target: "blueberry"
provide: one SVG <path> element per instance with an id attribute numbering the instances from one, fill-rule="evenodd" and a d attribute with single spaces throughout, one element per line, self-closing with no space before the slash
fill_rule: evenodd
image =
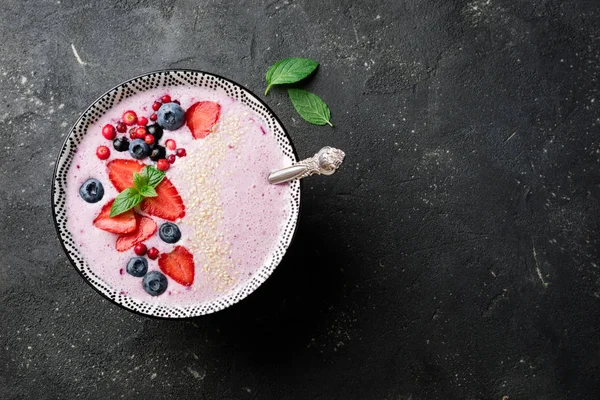
<path id="1" fill-rule="evenodd" d="M 127 264 L 126 271 L 131 275 L 135 277 L 143 277 L 146 273 L 148 268 L 148 264 L 147 260 L 143 257 L 132 257 Z"/>
<path id="2" fill-rule="evenodd" d="M 152 296 L 156 296 L 164 293 L 167 288 L 168 284 L 167 278 L 161 272 L 157 271 L 151 271 L 144 276 L 142 283 L 144 290 Z"/>
<path id="3" fill-rule="evenodd" d="M 129 140 L 124 136 L 120 137 L 118 137 L 113 140 L 113 146 L 116 151 L 122 152 L 128 150 L 129 146 Z"/>
<path id="4" fill-rule="evenodd" d="M 181 127 L 185 122 L 185 113 L 182 107 L 175 103 L 171 102 L 162 105 L 158 111 L 158 122 L 164 129 L 171 130 L 175 130 Z"/>
<path id="5" fill-rule="evenodd" d="M 159 235 L 162 240 L 167 243 L 176 243 L 181 237 L 181 233 L 177 225 L 169 222 L 165 222 L 160 226 L 159 231 Z"/>
<path id="6" fill-rule="evenodd" d="M 129 148 L 129 152 L 132 157 L 136 159 L 142 159 L 150 155 L 150 148 L 148 144 L 144 140 L 140 139 L 135 139 L 130 143 Z"/>
<path id="7" fill-rule="evenodd" d="M 89 203 L 95 203 L 99 201 L 103 198 L 104 193 L 104 189 L 102 183 L 96 179 L 92 178 L 86 180 L 80 188 L 79 193 L 83 200 Z"/>
<path id="8" fill-rule="evenodd" d="M 157 161 L 160 159 L 162 159 L 166 158 L 166 151 L 165 147 L 159 145 L 155 145 L 150 155 L 150 159 L 153 161 Z"/>
<path id="9" fill-rule="evenodd" d="M 151 135 L 155 138 L 155 142 L 158 143 L 158 141 L 162 138 L 163 134 L 163 128 L 157 123 L 156 123 L 146 127 L 147 131 L 147 133 Z"/>

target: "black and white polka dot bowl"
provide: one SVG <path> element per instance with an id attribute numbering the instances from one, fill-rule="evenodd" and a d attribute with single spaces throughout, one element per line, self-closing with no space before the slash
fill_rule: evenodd
<path id="1" fill-rule="evenodd" d="M 298 158 L 290 137 L 279 119 L 267 105 L 248 89 L 226 78 L 214 74 L 192 70 L 165 70 L 142 75 L 129 80 L 106 92 L 99 98 L 84 112 L 73 126 L 62 147 L 55 166 L 52 189 L 52 207 L 55 226 L 61 243 L 71 263 L 89 285 L 112 302 L 133 312 L 159 318 L 176 319 L 196 317 L 216 312 L 235 304 L 257 289 L 272 273 L 279 264 L 292 240 L 297 226 L 300 204 L 301 185 L 299 180 L 291 182 L 292 196 L 291 212 L 280 240 L 273 255 L 268 262 L 260 267 L 250 280 L 215 300 L 187 307 L 166 306 L 155 303 L 149 304 L 122 294 L 108 285 L 96 274 L 76 247 L 72 234 L 67 227 L 66 200 L 67 177 L 77 147 L 88 132 L 88 128 L 109 110 L 123 100 L 137 93 L 160 87 L 193 86 L 224 90 L 228 95 L 245 104 L 263 117 L 276 138 L 283 155 L 288 159 L 290 164 L 297 162 Z"/>

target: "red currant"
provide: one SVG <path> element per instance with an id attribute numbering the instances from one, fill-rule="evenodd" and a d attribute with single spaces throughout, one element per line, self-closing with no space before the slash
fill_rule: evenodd
<path id="1" fill-rule="evenodd" d="M 168 156 L 167 155 L 166 160 L 167 160 L 169 164 L 173 164 L 176 160 L 176 159 L 175 155 L 172 154 Z"/>
<path id="2" fill-rule="evenodd" d="M 145 139 L 145 138 L 147 134 L 147 129 L 144 127 L 140 127 L 135 130 L 135 137 L 141 139 Z"/>
<path id="3" fill-rule="evenodd" d="M 142 256 L 146 254 L 147 250 L 147 246 L 143 243 L 139 243 L 135 245 L 134 250 L 135 254 L 139 256 Z"/>
<path id="4" fill-rule="evenodd" d="M 122 121 L 118 121 L 116 125 L 116 129 L 119 133 L 123 133 L 126 132 L 127 128 L 127 127 Z"/>
<path id="5" fill-rule="evenodd" d="M 148 248 L 147 254 L 148 258 L 152 259 L 150 260 L 155 260 L 157 257 L 158 259 L 159 251 L 157 248 L 153 247 L 149 249 Z"/>
<path id="6" fill-rule="evenodd" d="M 146 136 L 145 134 L 144 141 L 149 145 L 153 145 L 155 143 L 155 139 L 153 135 L 147 134 Z"/>
<path id="7" fill-rule="evenodd" d="M 148 118 L 147 118 L 143 116 L 137 118 L 137 125 L 142 126 L 146 126 L 148 123 Z"/>
<path id="8" fill-rule="evenodd" d="M 176 149 L 176 153 L 177 157 L 185 157 L 186 155 L 187 154 L 185 149 L 183 148 L 178 148 L 180 149 Z"/>
<path id="9" fill-rule="evenodd" d="M 157 162 L 157 167 L 159 170 L 164 171 L 168 170 L 170 166 L 169 162 L 165 159 L 159 159 Z"/>
<path id="10" fill-rule="evenodd" d="M 135 139 L 137 138 L 136 133 L 136 128 L 131 128 L 129 131 L 129 135 L 131 139 Z"/>
<path id="11" fill-rule="evenodd" d="M 106 160 L 110 155 L 110 150 L 108 147 L 104 146 L 99 146 L 96 151 L 96 153 L 97 157 L 101 160 Z"/>
<path id="12" fill-rule="evenodd" d="M 171 102 L 171 99 L 170 95 L 163 95 L 160 99 L 163 104 Z"/>
<path id="13" fill-rule="evenodd" d="M 156 101 L 152 104 L 152 108 L 154 111 L 158 111 L 160 108 L 162 104 L 160 102 Z"/>
<path id="14" fill-rule="evenodd" d="M 165 146 L 170 150 L 175 150 L 176 148 L 176 143 L 173 139 L 169 139 L 165 142 Z"/>
<path id="15" fill-rule="evenodd" d="M 108 124 L 104 126 L 102 130 L 102 135 L 108 140 L 113 140 L 116 136 L 116 131 L 114 126 L 110 124 Z"/>
<path id="16" fill-rule="evenodd" d="M 129 110 L 123 113 L 122 118 L 123 122 L 127 125 L 130 126 L 134 125 L 137 121 L 137 116 L 135 112 L 131 110 Z"/>
<path id="17" fill-rule="evenodd" d="M 150 119 L 152 121 L 156 121 L 157 119 L 157 115 L 158 114 L 155 113 L 151 114 Z"/>

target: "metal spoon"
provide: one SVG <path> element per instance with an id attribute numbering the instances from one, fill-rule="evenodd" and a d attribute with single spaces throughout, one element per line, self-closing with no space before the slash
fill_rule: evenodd
<path id="1" fill-rule="evenodd" d="M 345 155 L 343 151 L 328 146 L 322 148 L 319 152 L 312 157 L 303 160 L 296 163 L 291 166 L 272 172 L 268 178 L 269 183 L 274 184 L 278 184 L 297 179 L 299 179 L 316 174 L 328 175 L 332 175 L 343 162 Z"/>

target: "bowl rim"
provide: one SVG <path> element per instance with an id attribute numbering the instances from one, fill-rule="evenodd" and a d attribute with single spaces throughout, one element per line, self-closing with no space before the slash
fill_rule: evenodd
<path id="1" fill-rule="evenodd" d="M 55 195 L 55 184 L 57 177 L 59 162 L 64 149 L 71 135 L 70 134 L 94 105 L 98 103 L 101 99 L 112 91 L 130 82 L 153 74 L 175 72 L 190 72 L 208 75 L 226 81 L 243 89 L 252 95 L 275 119 L 282 129 L 289 142 L 296 162 L 300 160 L 292 138 L 287 129 L 281 120 L 268 104 L 253 91 L 233 80 L 214 73 L 196 69 L 184 68 L 169 68 L 150 71 L 137 75 L 111 87 L 99 96 L 83 111 L 69 130 L 58 152 L 53 170 L 51 186 L 50 200 L 54 227 L 59 241 L 64 253 L 71 265 L 86 283 L 89 286 L 111 304 L 115 305 L 132 313 L 149 318 L 164 320 L 186 320 L 200 318 L 229 308 L 239 303 L 257 291 L 258 288 L 264 284 L 281 264 L 285 257 L 296 236 L 302 210 L 301 197 L 303 183 L 300 179 L 298 190 L 299 199 L 298 204 L 298 211 L 295 223 L 294 229 L 291 235 L 288 246 L 286 247 L 281 259 L 273 269 L 259 285 L 254 290 L 223 308 L 204 314 L 180 317 L 168 317 L 148 314 L 129 308 L 124 305 L 114 301 L 92 284 L 77 267 L 73 259 L 70 255 L 61 236 L 58 224 L 56 208 L 54 203 Z"/>

